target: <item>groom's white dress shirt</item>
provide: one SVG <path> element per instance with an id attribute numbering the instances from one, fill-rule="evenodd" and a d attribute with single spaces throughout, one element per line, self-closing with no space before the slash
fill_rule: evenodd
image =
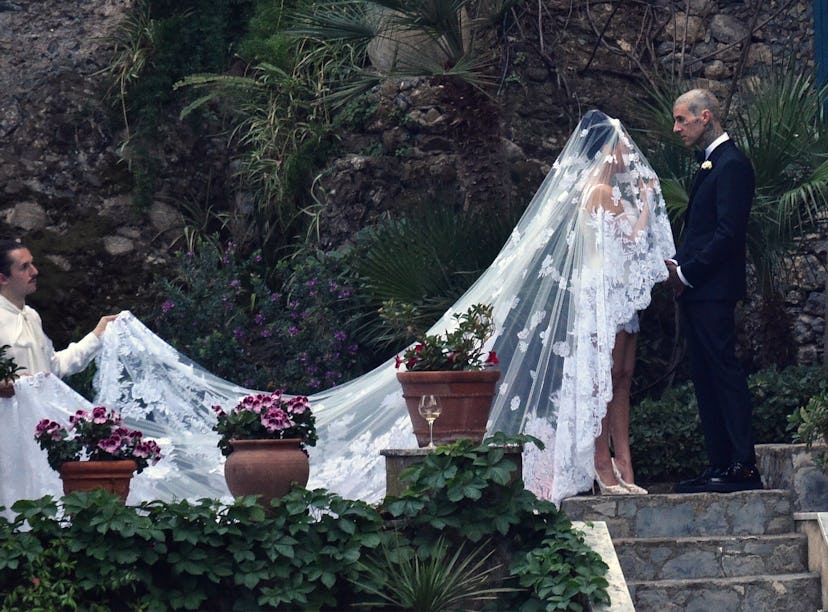
<path id="1" fill-rule="evenodd" d="M 13 358 L 17 364 L 26 369 L 20 373 L 33 374 L 41 372 L 50 372 L 62 378 L 81 371 L 89 364 L 101 347 L 101 340 L 91 332 L 78 342 L 72 343 L 64 350 L 55 351 L 52 341 L 44 333 L 40 316 L 34 309 L 27 305 L 21 310 L 0 294 L 0 346 L 10 345 L 12 349 L 8 349 L 4 356 Z"/>

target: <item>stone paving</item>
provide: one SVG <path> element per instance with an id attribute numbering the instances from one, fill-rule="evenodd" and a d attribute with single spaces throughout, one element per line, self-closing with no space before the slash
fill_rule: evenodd
<path id="1" fill-rule="evenodd" d="M 741 611 L 760 612 L 793 611 L 814 612 L 821 608 L 820 575 L 809 571 L 807 537 L 796 531 L 790 492 L 785 490 L 765 490 L 722 494 L 654 494 L 643 496 L 583 496 L 564 500 L 561 507 L 573 520 L 606 522 L 636 610 L 641 611 Z"/>
<path id="2" fill-rule="evenodd" d="M 794 531 L 793 511 L 788 492 L 780 490 L 768 490 L 756 492 L 749 491 L 727 494 L 701 494 L 691 495 L 669 494 L 654 494 L 643 496 L 586 496 L 570 498 L 563 501 L 562 507 L 572 519 L 606 521 L 613 538 L 622 537 L 700 536 L 707 535 L 752 535 L 789 533 Z"/>

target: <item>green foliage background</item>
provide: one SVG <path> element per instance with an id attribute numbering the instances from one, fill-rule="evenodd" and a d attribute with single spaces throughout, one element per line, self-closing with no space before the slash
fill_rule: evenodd
<path id="1" fill-rule="evenodd" d="M 707 462 L 697 404 L 691 383 L 683 383 L 670 388 L 660 398 L 643 400 L 632 408 L 630 429 L 631 445 L 637 480 L 645 483 L 673 481 L 698 475 L 707 467 Z M 753 424 L 756 443 L 792 443 L 792 438 L 787 419 L 796 409 L 807 404 L 810 398 L 828 390 L 828 371 L 822 366 L 795 366 L 780 370 L 772 368 L 758 371 L 747 377 L 753 403 Z"/>

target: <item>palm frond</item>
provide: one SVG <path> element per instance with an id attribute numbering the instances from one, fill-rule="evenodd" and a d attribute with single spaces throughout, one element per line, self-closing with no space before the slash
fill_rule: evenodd
<path id="1" fill-rule="evenodd" d="M 294 11 L 290 16 L 292 25 L 284 31 L 292 36 L 312 38 L 322 41 L 338 41 L 361 42 L 367 45 L 370 40 L 380 34 L 380 23 L 378 14 L 369 10 L 368 2 L 358 1 L 343 1 L 323 3 L 309 10 Z"/>
<path id="2" fill-rule="evenodd" d="M 733 136 L 754 164 L 758 184 L 778 189 L 788 181 L 791 174 L 795 174 L 799 166 L 807 163 L 808 152 L 815 144 L 814 122 L 820 113 L 820 96 L 811 75 L 790 69 L 768 71 L 763 78 L 761 89 L 755 92 L 749 102 L 735 111 Z"/>
<path id="3" fill-rule="evenodd" d="M 392 544 L 384 540 L 382 546 L 382 556 L 360 565 L 371 581 L 356 580 L 356 584 L 378 599 L 360 603 L 361 606 L 376 607 L 391 605 L 403 609 L 431 612 L 458 608 L 465 604 L 495 599 L 499 593 L 512 592 L 513 588 L 489 586 L 491 575 L 501 566 L 488 563 L 495 550 L 489 541 L 483 542 L 467 553 L 463 542 L 457 547 L 449 558 L 449 544 L 442 535 L 428 554 L 422 550 L 412 554 L 403 555 L 393 554 L 401 549 L 397 543 L 391 551 Z"/>
<path id="4" fill-rule="evenodd" d="M 823 105 L 828 89 L 816 86 L 813 74 L 796 70 L 791 64 L 772 69 L 762 75 L 760 88 L 754 91 L 743 106 L 735 110 L 733 136 L 752 161 L 756 175 L 757 189 L 748 232 L 748 247 L 763 293 L 776 291 L 782 268 L 796 238 L 810 229 L 828 208 L 828 160 L 823 156 L 824 143 L 819 141 L 825 130 Z"/>
<path id="5" fill-rule="evenodd" d="M 323 94 L 324 101 L 334 109 L 338 109 L 368 92 L 374 87 L 382 81 L 382 77 L 373 72 L 367 71 L 359 71 L 341 85 Z"/>
<path id="6" fill-rule="evenodd" d="M 489 265 L 507 238 L 515 220 L 510 218 L 485 220 L 456 213 L 450 206 L 435 203 L 419 214 L 395 220 L 388 220 L 375 227 L 365 230 L 358 236 L 352 264 L 361 294 L 367 303 L 366 309 L 375 313 L 386 301 L 414 305 L 416 313 L 412 321 L 416 328 L 428 329 Z M 371 318 L 360 331 L 362 342 L 376 346 L 398 348 L 411 340 L 380 321 Z M 463 250 L 455 247 L 459 244 L 468 245 Z"/>

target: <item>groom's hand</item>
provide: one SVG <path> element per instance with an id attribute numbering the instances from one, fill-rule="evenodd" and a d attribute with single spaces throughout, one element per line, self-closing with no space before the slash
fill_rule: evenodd
<path id="1" fill-rule="evenodd" d="M 668 277 L 667 282 L 673 290 L 675 299 L 677 298 L 683 293 L 685 286 L 679 277 L 676 269 L 677 267 L 676 263 L 671 260 L 664 260 L 668 271 Z"/>

